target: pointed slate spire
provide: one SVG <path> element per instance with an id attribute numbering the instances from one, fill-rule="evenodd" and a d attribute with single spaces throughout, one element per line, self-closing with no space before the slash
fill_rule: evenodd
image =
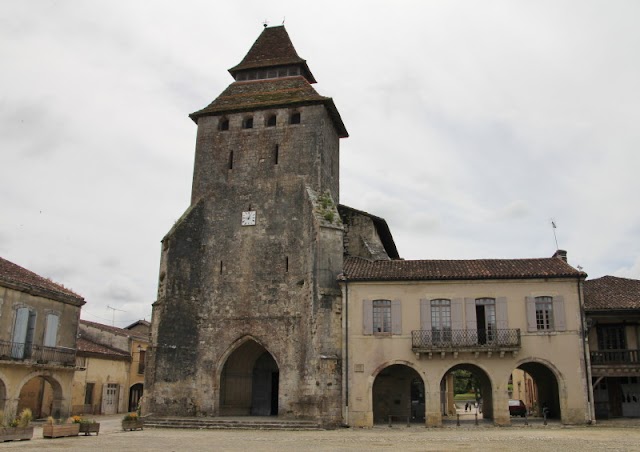
<path id="1" fill-rule="evenodd" d="M 290 67 L 299 68 L 299 74 L 305 77 L 309 83 L 316 83 L 315 79 L 308 67 L 306 61 L 299 56 L 294 47 L 284 26 L 275 26 L 264 29 L 242 61 L 237 65 L 229 70 L 234 79 L 239 80 L 238 74 L 243 72 L 261 69 L 265 70 L 277 68 L 281 70 Z"/>

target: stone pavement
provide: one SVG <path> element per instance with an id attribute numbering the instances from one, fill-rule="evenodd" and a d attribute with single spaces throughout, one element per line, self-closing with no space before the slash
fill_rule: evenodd
<path id="1" fill-rule="evenodd" d="M 403 451 L 516 451 L 521 452 L 547 450 L 559 450 L 563 452 L 607 451 L 640 451 L 640 419 L 626 419 L 603 421 L 594 426 L 581 426 L 569 427 L 554 423 L 548 425 L 534 424 L 529 426 L 495 427 L 490 424 L 473 425 L 465 423 L 459 427 L 429 428 L 414 424 L 410 427 L 398 425 L 359 429 L 346 428 L 324 431 L 204 430 L 148 429 L 142 431 L 122 432 L 120 424 L 122 415 L 94 417 L 102 424 L 100 436 L 42 439 L 42 429 L 37 423 L 32 441 L 0 443 L 0 450 L 33 451 L 103 451 L 132 451 L 136 452 L 157 451 L 265 451 L 269 452 L 308 451 L 392 450 Z"/>

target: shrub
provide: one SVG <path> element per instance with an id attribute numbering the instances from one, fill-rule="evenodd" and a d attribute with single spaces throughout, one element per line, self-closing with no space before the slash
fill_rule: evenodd
<path id="1" fill-rule="evenodd" d="M 18 421 L 18 426 L 21 427 L 25 427 L 25 428 L 29 426 L 33 418 L 32 411 L 28 408 L 24 408 L 26 409 L 23 409 L 19 416 Z"/>
<path id="2" fill-rule="evenodd" d="M 125 421 L 134 421 L 138 419 L 138 414 L 134 412 L 130 413 L 126 414 L 123 419 Z"/>

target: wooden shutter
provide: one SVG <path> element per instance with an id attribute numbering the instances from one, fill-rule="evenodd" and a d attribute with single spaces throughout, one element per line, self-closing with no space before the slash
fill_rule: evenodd
<path id="1" fill-rule="evenodd" d="M 426 299 L 421 299 L 420 302 L 421 330 L 429 331 L 432 329 L 431 318 L 431 311 L 430 300 Z"/>
<path id="2" fill-rule="evenodd" d="M 526 297 L 526 306 L 527 324 L 527 328 L 529 332 L 533 332 L 537 331 L 535 299 L 535 297 Z"/>
<path id="3" fill-rule="evenodd" d="M 402 321 L 401 300 L 393 300 L 391 306 L 391 316 L 392 330 L 392 334 L 397 335 L 402 335 Z"/>
<path id="4" fill-rule="evenodd" d="M 566 331 L 566 321 L 564 303 L 564 296 L 553 297 L 553 315 L 554 327 L 555 331 Z"/>
<path id="5" fill-rule="evenodd" d="M 48 314 L 46 320 L 46 328 L 45 333 L 44 346 L 49 347 L 55 347 L 57 343 L 57 336 L 59 321 L 59 316 L 55 314 Z"/>
<path id="6" fill-rule="evenodd" d="M 363 335 L 373 335 L 373 311 L 372 300 L 363 300 Z"/>
<path id="7" fill-rule="evenodd" d="M 24 358 L 25 344 L 27 336 L 27 330 L 29 318 L 29 309 L 25 307 L 17 308 L 12 340 L 11 355 L 14 358 Z"/>
<path id="8" fill-rule="evenodd" d="M 466 331 L 464 338 L 464 342 L 468 345 L 477 344 L 477 327 L 476 310 L 476 306 L 475 299 L 471 298 L 465 298 L 465 309 Z"/>
<path id="9" fill-rule="evenodd" d="M 497 329 L 508 329 L 508 318 L 507 305 L 507 301 L 506 297 L 500 297 L 495 299 L 496 307 L 496 325 Z"/>
<path id="10" fill-rule="evenodd" d="M 464 330 L 463 309 L 463 298 L 456 298 L 451 300 L 451 330 Z"/>

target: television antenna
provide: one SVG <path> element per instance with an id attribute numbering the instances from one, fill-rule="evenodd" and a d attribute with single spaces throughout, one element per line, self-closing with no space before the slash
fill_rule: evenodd
<path id="1" fill-rule="evenodd" d="M 560 250 L 559 249 L 556 232 L 557 226 L 555 221 L 552 217 L 550 220 L 553 232 L 555 242 L 556 246 L 556 250 Z"/>
<path id="2" fill-rule="evenodd" d="M 112 314 L 112 326 L 115 326 L 115 311 L 123 312 L 127 312 L 125 310 L 121 310 L 116 308 L 110 307 L 112 306 L 107 306 L 107 309 L 111 309 L 113 311 Z"/>

